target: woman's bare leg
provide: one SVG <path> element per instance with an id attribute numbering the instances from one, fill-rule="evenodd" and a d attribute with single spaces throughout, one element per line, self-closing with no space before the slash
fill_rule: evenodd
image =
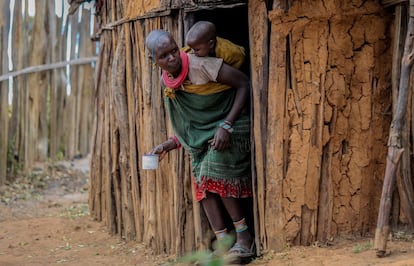
<path id="1" fill-rule="evenodd" d="M 207 192 L 207 197 L 202 200 L 200 202 L 206 214 L 209 221 L 210 225 L 214 231 L 217 231 L 222 230 L 226 228 L 226 224 L 222 211 L 222 203 L 221 199 L 218 194 Z"/>
<path id="2" fill-rule="evenodd" d="M 222 201 L 233 222 L 237 222 L 245 218 L 245 215 L 242 206 L 241 202 L 242 203 L 241 199 L 233 198 L 222 198 Z M 237 237 L 236 241 L 243 247 L 247 249 L 250 249 L 253 239 L 248 229 L 244 231 L 239 233 L 237 233 Z"/>
<path id="3" fill-rule="evenodd" d="M 222 212 L 222 203 L 229 214 L 233 222 L 234 223 L 242 220 L 245 216 L 242 205 L 242 200 L 234 198 L 221 198 L 218 194 L 207 192 L 207 197 L 200 202 L 206 214 L 209 221 L 210 225 L 214 231 L 222 230 L 226 228 L 226 222 L 224 216 Z M 251 250 L 250 249 L 254 240 L 248 229 L 243 231 L 236 233 L 236 242 L 242 247 L 247 250 Z"/>

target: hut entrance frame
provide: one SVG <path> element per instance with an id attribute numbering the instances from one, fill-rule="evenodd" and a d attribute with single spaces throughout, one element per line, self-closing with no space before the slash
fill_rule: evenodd
<path id="1" fill-rule="evenodd" d="M 184 35 L 188 32 L 192 25 L 199 21 L 209 21 L 215 24 L 217 32 L 217 36 L 227 39 L 238 45 L 244 47 L 246 55 L 244 64 L 241 66 L 240 70 L 250 77 L 250 55 L 249 36 L 248 13 L 248 9 L 247 5 L 238 5 L 236 6 L 231 6 L 202 9 L 186 11 L 184 25 L 185 30 Z M 258 215 L 254 213 L 253 209 L 246 209 L 246 213 L 251 231 L 255 235 L 257 235 L 254 224 L 257 223 Z M 246 203 L 245 206 L 253 206 L 251 201 L 254 199 L 245 199 Z M 227 222 L 229 227 L 232 227 L 231 217 L 227 216 Z M 185 41 L 185 36 L 183 36 L 183 40 Z M 255 163 L 253 159 L 251 163 Z M 207 219 L 206 216 L 202 215 Z"/>

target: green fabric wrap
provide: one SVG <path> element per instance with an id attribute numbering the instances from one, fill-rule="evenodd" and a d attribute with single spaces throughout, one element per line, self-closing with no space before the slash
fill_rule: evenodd
<path id="1" fill-rule="evenodd" d="M 242 183 L 249 182 L 251 176 L 250 149 L 250 121 L 248 112 L 243 112 L 238 119 L 233 124 L 234 131 L 231 135 L 231 147 L 221 152 L 212 149 L 208 143 L 214 136 L 219 127 L 220 122 L 223 122 L 226 116 L 232 107 L 236 91 L 234 88 L 217 93 L 208 95 L 199 95 L 177 90 L 175 100 L 167 97 L 164 98 L 174 132 L 182 145 L 190 154 L 192 159 L 193 173 L 197 182 L 200 182 L 202 177 L 210 178 L 218 181 L 228 181 L 237 179 Z"/>

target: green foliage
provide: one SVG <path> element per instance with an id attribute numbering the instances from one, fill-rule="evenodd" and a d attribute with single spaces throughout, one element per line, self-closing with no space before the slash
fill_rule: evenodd
<path id="1" fill-rule="evenodd" d="M 358 244 L 354 246 L 352 250 L 353 253 L 360 253 L 362 248 L 361 247 L 361 246 L 362 245 Z"/>
<path id="2" fill-rule="evenodd" d="M 7 156 L 7 174 L 9 175 L 16 176 L 23 168 L 23 164 L 17 160 L 16 159 L 15 157 L 16 153 L 16 138 L 14 137 L 10 139 L 8 143 Z"/>
<path id="3" fill-rule="evenodd" d="M 83 216 L 86 216 L 90 214 L 89 211 L 89 205 L 87 204 L 74 204 L 76 205 L 72 205 L 67 208 L 65 208 L 65 210 L 61 215 L 62 217 L 66 217 L 73 220 Z"/>
<path id="4" fill-rule="evenodd" d="M 183 264 L 187 265 L 192 263 L 197 265 L 204 266 L 223 266 L 230 265 L 234 258 L 226 253 L 234 242 L 234 238 L 232 236 L 228 236 L 222 240 L 213 242 L 213 247 L 214 251 L 207 250 L 203 250 L 190 253 L 178 259 L 175 264 Z"/>
<path id="5" fill-rule="evenodd" d="M 65 139 L 63 139 L 59 144 L 59 146 L 57 152 L 55 156 L 55 158 L 57 161 L 61 161 L 65 159 L 65 149 L 64 142 L 65 144 Z"/>
<path id="6" fill-rule="evenodd" d="M 59 150 L 56 155 L 56 159 L 57 161 L 61 161 L 64 160 L 64 155 L 63 151 Z"/>
<path id="7" fill-rule="evenodd" d="M 359 243 L 354 246 L 352 252 L 355 253 L 360 253 L 364 251 L 370 250 L 373 246 L 373 245 L 372 241 L 368 241 L 370 242 L 363 244 L 365 245 L 360 245 Z"/>

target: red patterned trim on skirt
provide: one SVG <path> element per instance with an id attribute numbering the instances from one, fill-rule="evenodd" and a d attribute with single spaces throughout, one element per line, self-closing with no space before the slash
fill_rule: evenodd
<path id="1" fill-rule="evenodd" d="M 253 196 L 252 187 L 252 182 L 247 182 L 243 183 L 241 182 L 233 183 L 229 180 L 218 181 L 208 178 L 202 177 L 201 183 L 199 184 L 196 182 L 193 176 L 193 181 L 195 192 L 197 202 L 200 201 L 206 197 L 206 191 L 213 193 L 219 194 L 223 198 L 229 197 L 238 198 L 245 198 Z"/>

